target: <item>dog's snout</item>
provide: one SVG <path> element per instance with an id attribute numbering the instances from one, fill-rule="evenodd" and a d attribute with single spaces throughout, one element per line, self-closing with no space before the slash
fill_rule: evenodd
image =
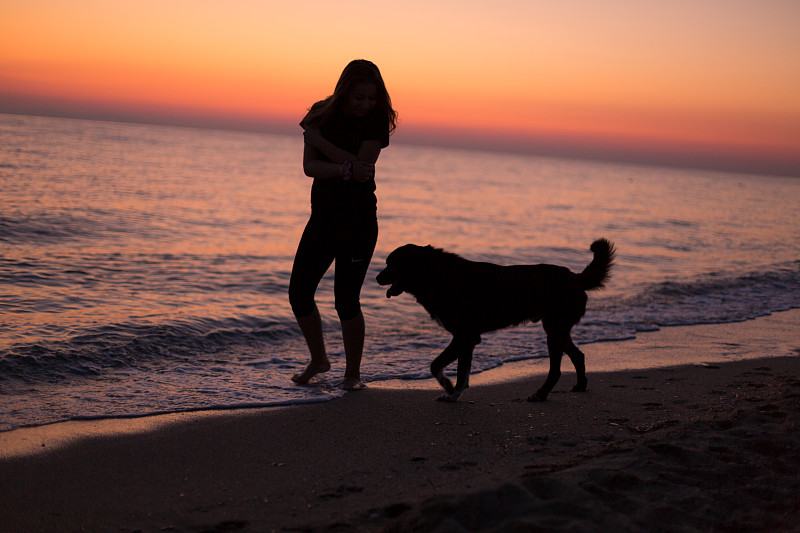
<path id="1" fill-rule="evenodd" d="M 377 281 L 379 285 L 388 285 L 392 283 L 392 280 L 390 279 L 389 268 L 387 267 L 382 270 L 376 277 L 376 281 Z"/>
<path id="2" fill-rule="evenodd" d="M 384 286 L 389 285 L 386 295 L 387 299 L 400 294 L 405 291 L 398 282 L 398 278 L 397 274 L 393 268 L 387 265 L 375 278 L 379 285 Z"/>

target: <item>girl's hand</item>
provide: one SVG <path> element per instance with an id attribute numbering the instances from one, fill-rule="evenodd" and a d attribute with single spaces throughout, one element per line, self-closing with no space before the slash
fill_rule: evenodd
<path id="1" fill-rule="evenodd" d="M 352 177 L 353 180 L 361 183 L 374 179 L 375 175 L 375 165 L 367 162 L 357 160 L 353 162 Z"/>

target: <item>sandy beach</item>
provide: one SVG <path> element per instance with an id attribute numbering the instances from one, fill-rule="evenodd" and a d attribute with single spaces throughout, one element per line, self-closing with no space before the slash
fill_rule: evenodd
<path id="1" fill-rule="evenodd" d="M 436 403 L 437 389 L 430 381 L 409 389 L 381 383 L 327 403 L 278 408 L 151 417 L 145 419 L 73 422 L 0 433 L 0 533 L 93 531 L 97 532 L 442 531 L 800 531 L 800 309 L 743 323 L 679 327 L 639 335 L 636 340 L 586 345 L 589 391 L 569 393 L 575 376 L 565 360 L 562 378 L 546 404 L 523 401 L 541 382 L 547 369 L 541 361 L 503 367 L 477 376 L 458 404 Z M 630 370 L 633 361 L 655 352 L 679 366 Z M 746 354 L 763 358 L 726 362 Z M 688 364 L 700 352 L 706 362 Z"/>

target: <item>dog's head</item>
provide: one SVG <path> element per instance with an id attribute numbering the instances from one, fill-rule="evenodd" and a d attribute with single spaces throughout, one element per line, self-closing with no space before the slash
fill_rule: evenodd
<path id="1" fill-rule="evenodd" d="M 408 290 L 413 290 L 414 281 L 416 276 L 416 272 L 424 255 L 426 250 L 431 248 L 430 246 L 424 247 L 412 244 L 407 244 L 396 249 L 390 253 L 386 260 L 386 266 L 376 277 L 378 284 L 383 286 L 390 285 L 386 294 L 387 298 L 399 295 Z"/>

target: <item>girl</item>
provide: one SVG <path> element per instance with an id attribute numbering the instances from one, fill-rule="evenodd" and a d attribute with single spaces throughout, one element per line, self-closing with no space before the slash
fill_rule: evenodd
<path id="1" fill-rule="evenodd" d="M 365 388 L 359 375 L 365 334 L 365 325 L 360 306 L 360 292 L 377 240 L 378 233 L 375 188 L 375 164 L 382 149 L 388 146 L 390 135 L 396 127 L 397 116 L 378 68 L 367 60 L 354 60 L 342 72 L 332 96 L 314 104 L 300 124 L 304 131 L 304 147 L 303 166 L 305 174 L 313 179 L 311 194 L 311 215 L 298 246 L 291 275 L 289 290 L 290 304 L 309 348 L 311 361 L 303 372 L 292 377 L 296 384 L 306 384 L 316 374 L 328 371 L 331 366 L 326 353 L 320 315 L 314 300 L 315 291 L 321 279 L 332 263 L 336 262 L 334 289 L 335 307 L 341 323 L 346 362 L 344 380 L 338 385 L 347 391 Z"/>

